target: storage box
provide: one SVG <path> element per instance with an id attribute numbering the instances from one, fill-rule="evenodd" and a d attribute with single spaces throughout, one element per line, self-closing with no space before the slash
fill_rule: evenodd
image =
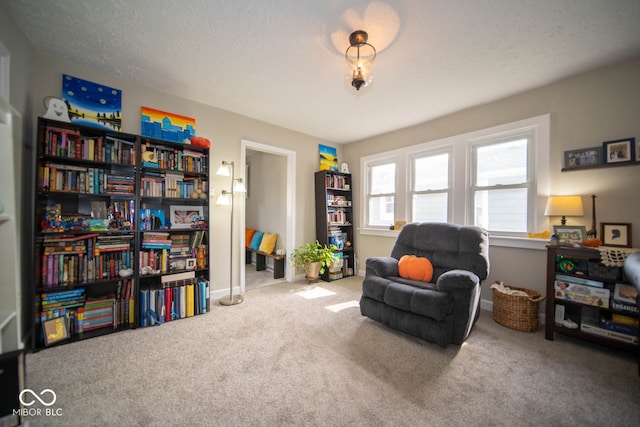
<path id="1" fill-rule="evenodd" d="M 573 283 L 561 280 L 556 280 L 554 284 L 554 290 L 555 298 L 558 299 L 570 301 L 582 304 L 594 306 L 601 308 L 609 308 L 610 289 L 605 288 L 598 288 L 581 284 Z"/>
<path id="2" fill-rule="evenodd" d="M 590 261 L 588 264 L 588 272 L 589 276 L 612 280 L 616 280 L 619 279 L 620 269 L 619 267 L 609 267 L 602 264 L 598 262 Z"/>

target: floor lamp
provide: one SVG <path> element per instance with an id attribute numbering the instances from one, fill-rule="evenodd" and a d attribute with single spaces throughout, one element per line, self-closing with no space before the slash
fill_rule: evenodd
<path id="1" fill-rule="evenodd" d="M 216 201 L 216 205 L 230 205 L 231 209 L 230 230 L 230 288 L 229 296 L 221 298 L 219 301 L 221 305 L 228 306 L 239 304 L 244 301 L 242 295 L 233 296 L 233 274 L 234 268 L 233 264 L 234 242 L 233 228 L 234 208 L 234 192 L 245 193 L 246 191 L 242 178 L 235 178 L 234 173 L 234 162 L 229 162 L 223 161 L 215 174 L 222 176 L 229 176 L 231 179 L 231 191 L 222 190 L 221 194 Z"/>

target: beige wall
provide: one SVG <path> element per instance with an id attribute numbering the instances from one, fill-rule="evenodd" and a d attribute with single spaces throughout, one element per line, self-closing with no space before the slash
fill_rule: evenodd
<path id="1" fill-rule="evenodd" d="M 591 194 L 597 194 L 597 222 L 614 222 L 633 223 L 633 246 L 640 247 L 640 199 L 637 188 L 640 181 L 640 165 L 593 170 L 561 172 L 564 151 L 601 145 L 603 141 L 633 137 L 640 138 L 640 57 L 631 60 L 598 69 L 514 96 L 469 109 L 411 127 L 350 144 L 345 146 L 345 159 L 349 162 L 356 188 L 355 199 L 358 226 L 360 226 L 361 202 L 360 157 L 372 154 L 465 133 L 548 113 L 551 117 L 550 182 L 551 194 L 582 194 L 586 213 L 585 218 L 570 218 L 567 223 L 591 227 Z M 539 250 L 512 249 L 491 246 L 491 273 L 487 283 L 499 280 L 545 293 L 546 252 Z M 362 271 L 367 257 L 389 254 L 394 241 L 392 237 L 357 236 L 357 253 Z M 489 285 L 484 285 L 483 300 L 491 300 Z M 426 96 L 424 102 L 438 102 Z"/>
<path id="2" fill-rule="evenodd" d="M 240 144 L 243 139 L 295 151 L 298 171 L 308 171 L 317 170 L 319 162 L 318 153 L 318 144 L 327 144 L 322 140 L 223 110 L 170 95 L 157 90 L 141 86 L 118 78 L 45 56 L 35 55 L 33 93 L 36 100 L 48 95 L 61 95 L 62 73 L 114 87 L 122 90 L 123 132 L 140 134 L 140 106 L 146 106 L 195 118 L 197 135 L 209 138 L 212 142 L 211 157 L 212 171 L 211 184 L 216 196 L 228 186 L 228 178 L 216 176 L 215 170 L 222 160 L 234 161 L 236 165 L 240 164 Z M 229 267 L 230 217 L 228 208 L 216 206 L 210 200 L 212 252 L 211 256 L 212 276 L 212 291 L 229 289 Z M 300 172 L 297 181 L 295 238 L 296 246 L 315 239 L 313 184 L 313 173 Z M 244 225 L 240 223 L 241 213 L 237 209 L 234 218 L 235 237 Z M 239 257 L 234 258 L 234 271 L 239 272 Z M 36 108 L 34 116 L 43 114 L 42 109 Z M 238 275 L 234 273 L 234 284 L 239 284 Z M 254 186 L 251 191 L 260 191 L 259 186 Z M 236 244 L 235 248 L 242 247 Z"/>

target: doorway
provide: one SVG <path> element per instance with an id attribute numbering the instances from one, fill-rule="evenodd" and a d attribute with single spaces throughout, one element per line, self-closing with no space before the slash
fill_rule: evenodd
<path id="1" fill-rule="evenodd" d="M 276 193 L 278 201 L 272 201 L 263 209 L 268 209 L 270 214 L 277 207 L 277 212 L 282 222 L 282 230 L 278 238 L 278 246 L 286 251 L 287 257 L 285 264 L 285 280 L 293 283 L 294 273 L 293 268 L 288 256 L 293 250 L 295 239 L 295 204 L 294 199 L 296 188 L 295 178 L 296 174 L 296 155 L 294 151 L 246 140 L 241 140 L 241 149 L 240 170 L 245 171 L 245 178 L 248 192 L 247 199 L 241 197 L 240 222 L 240 241 L 245 243 L 245 231 L 248 216 L 254 217 L 255 213 L 247 214 L 248 199 L 260 189 L 255 183 L 252 187 L 252 167 L 247 168 L 250 158 L 260 159 L 260 156 L 274 156 L 278 161 L 273 163 L 279 164 L 278 171 L 279 176 L 284 171 L 284 177 L 279 181 L 284 182 L 286 188 Z M 245 261 L 246 257 L 244 246 L 241 244 L 239 257 L 241 265 L 240 286 L 242 294 L 246 291 Z M 269 185 L 269 179 L 260 179 L 259 185 Z M 262 231 L 275 232 L 271 230 L 259 230 Z M 264 175 L 264 169 L 260 173 Z"/>

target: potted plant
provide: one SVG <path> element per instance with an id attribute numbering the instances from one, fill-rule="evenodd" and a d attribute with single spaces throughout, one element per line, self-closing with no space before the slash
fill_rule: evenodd
<path id="1" fill-rule="evenodd" d="M 335 245 L 321 245 L 317 240 L 313 243 L 308 243 L 294 250 L 290 258 L 296 267 L 304 269 L 306 278 L 309 281 L 318 279 L 325 270 L 333 264 L 334 260 L 334 251 L 338 249 Z"/>

